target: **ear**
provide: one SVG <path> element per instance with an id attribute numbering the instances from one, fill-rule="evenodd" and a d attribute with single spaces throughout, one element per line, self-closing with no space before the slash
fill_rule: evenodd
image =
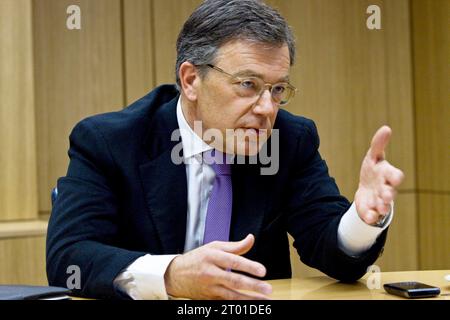
<path id="1" fill-rule="evenodd" d="M 193 102 L 197 100 L 197 93 L 199 81 L 200 79 L 198 74 L 197 69 L 192 63 L 188 62 L 183 62 L 180 66 L 179 71 L 179 75 L 181 87 L 183 92 L 187 99 Z"/>

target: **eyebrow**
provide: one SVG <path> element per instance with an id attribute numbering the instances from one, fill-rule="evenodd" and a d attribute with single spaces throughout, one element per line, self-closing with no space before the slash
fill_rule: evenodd
<path id="1" fill-rule="evenodd" d="M 256 77 L 262 79 L 264 79 L 264 76 L 261 74 L 249 69 L 246 69 L 233 74 L 233 76 L 238 77 Z M 281 78 L 277 81 L 274 83 L 285 82 L 289 82 L 289 75 L 285 75 L 287 76 Z"/>

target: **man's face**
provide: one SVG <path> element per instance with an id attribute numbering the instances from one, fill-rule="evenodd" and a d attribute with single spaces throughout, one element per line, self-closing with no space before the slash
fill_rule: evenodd
<path id="1" fill-rule="evenodd" d="M 259 96 L 251 97 L 243 97 L 237 94 L 236 87 L 240 85 L 235 83 L 232 78 L 216 70 L 209 69 L 205 77 L 197 82 L 197 99 L 192 107 L 194 109 L 189 118 L 202 122 L 203 131 L 210 129 L 218 129 L 222 134 L 223 139 L 216 137 L 213 146 L 220 150 L 241 155 L 256 155 L 270 135 L 276 118 L 279 106 L 273 100 L 268 89 Z M 261 78 L 264 83 L 272 84 L 288 81 L 290 62 L 289 51 L 287 45 L 280 47 L 270 47 L 266 45 L 254 43 L 242 40 L 237 40 L 223 45 L 219 50 L 213 65 L 232 75 L 236 75 L 240 78 L 254 77 Z M 230 137 L 230 131 L 234 137 Z"/>

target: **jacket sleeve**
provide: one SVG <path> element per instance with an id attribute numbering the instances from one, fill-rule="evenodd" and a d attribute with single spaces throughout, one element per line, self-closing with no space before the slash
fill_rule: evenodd
<path id="1" fill-rule="evenodd" d="M 303 133 L 299 137 L 294 172 L 290 187 L 291 193 L 288 200 L 287 217 L 289 232 L 294 237 L 294 246 L 297 250 L 302 261 L 307 265 L 320 270 L 329 276 L 339 280 L 348 282 L 355 281 L 365 274 L 368 266 L 373 264 L 382 251 L 386 238 L 387 229 L 378 237 L 376 243 L 367 251 L 357 257 L 349 256 L 339 249 L 337 236 L 340 220 L 350 206 L 348 200 L 340 194 L 339 190 L 333 178 L 329 176 L 327 165 L 318 152 L 319 144 L 319 139 L 316 126 L 310 119 L 303 127 Z"/>
<path id="2" fill-rule="evenodd" d="M 68 153 L 70 160 L 67 175 L 59 179 L 57 184 L 58 196 L 54 204 L 48 227 L 47 237 L 46 260 L 47 276 L 50 285 L 69 287 L 77 295 L 100 298 L 126 298 L 113 288 L 113 280 L 122 270 L 139 257 L 145 255 L 145 252 L 134 252 L 120 248 L 118 239 L 119 229 L 119 210 L 114 185 L 114 163 L 105 141 L 93 120 L 87 119 L 79 123 L 73 130 L 70 136 L 70 148 Z M 80 281 L 74 281 L 76 275 L 74 271 L 79 270 Z"/>

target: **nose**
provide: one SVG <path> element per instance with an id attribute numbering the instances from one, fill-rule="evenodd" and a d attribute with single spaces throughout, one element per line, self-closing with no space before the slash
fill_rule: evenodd
<path id="1" fill-rule="evenodd" d="M 273 100 L 269 89 L 267 87 L 260 96 L 256 102 L 254 107 L 253 110 L 254 113 L 260 115 L 267 117 L 269 117 L 273 116 L 276 110 L 276 106 Z"/>

